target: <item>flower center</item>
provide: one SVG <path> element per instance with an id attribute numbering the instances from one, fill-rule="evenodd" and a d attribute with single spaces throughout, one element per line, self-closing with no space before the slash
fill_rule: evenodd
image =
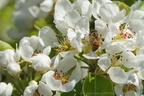
<path id="1" fill-rule="evenodd" d="M 68 51 L 77 49 L 73 47 L 72 48 L 70 41 L 66 39 L 59 41 L 61 43 L 58 44 L 56 49 L 57 53 Z"/>
<path id="2" fill-rule="evenodd" d="M 121 52 L 114 55 L 113 56 L 111 59 L 111 64 L 112 66 L 116 66 L 120 63 L 122 62 L 121 57 L 121 53 Z"/>
<path id="3" fill-rule="evenodd" d="M 40 51 L 36 51 L 32 56 L 32 57 L 37 55 L 38 54 L 42 54 L 44 52 Z"/>
<path id="4" fill-rule="evenodd" d="M 56 71 L 53 76 L 56 80 L 60 80 L 62 84 L 63 85 L 67 83 L 68 83 L 69 80 L 67 79 L 71 76 L 67 74 L 66 74 L 61 71 L 60 72 L 59 74 L 57 71 Z"/>
<path id="5" fill-rule="evenodd" d="M 116 32 L 116 34 L 114 38 L 112 38 L 112 42 L 122 41 L 126 41 L 128 39 L 133 37 L 133 36 L 129 31 L 133 29 L 131 28 L 126 24 L 122 24 Z"/>
<path id="6" fill-rule="evenodd" d="M 136 86 L 133 84 L 127 84 L 123 86 L 123 91 L 124 93 L 128 91 L 132 91 L 130 90 L 135 91 L 136 91 Z"/>

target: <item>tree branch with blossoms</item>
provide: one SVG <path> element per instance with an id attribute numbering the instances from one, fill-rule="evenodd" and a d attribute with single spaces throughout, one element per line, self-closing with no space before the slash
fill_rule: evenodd
<path id="1" fill-rule="evenodd" d="M 127 1 L 122 2 L 118 1 L 104 0 L 33 0 L 29 1 L 25 0 L 16 0 L 15 5 L 16 9 L 13 13 L 13 22 L 14 26 L 7 31 L 8 37 L 19 40 L 14 49 L 10 44 L 0 40 L 0 70 L 1 74 L 0 91 L 0 96 L 105 96 L 143 96 L 144 92 L 143 90 L 144 82 L 144 45 L 143 41 L 144 31 L 144 20 L 143 1 L 137 0 L 139 1 L 132 0 L 133 4 L 127 3 Z M 31 32 L 35 31 L 38 32 L 34 35 L 26 36 Z"/>

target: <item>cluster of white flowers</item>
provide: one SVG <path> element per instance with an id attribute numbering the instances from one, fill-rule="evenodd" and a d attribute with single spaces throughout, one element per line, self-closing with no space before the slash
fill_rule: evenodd
<path id="1" fill-rule="evenodd" d="M 60 96 L 60 92 L 68 92 L 72 90 L 78 82 L 86 77 L 89 72 L 92 72 L 96 74 L 101 74 L 101 72 L 108 75 L 109 79 L 114 83 L 114 88 L 116 96 L 142 96 L 143 87 L 142 82 L 144 79 L 144 44 L 143 39 L 144 33 L 144 11 L 140 10 L 136 10 L 139 4 L 139 1 L 135 4 L 130 7 L 129 12 L 126 11 L 126 9 L 120 9 L 118 5 L 109 0 L 92 0 L 92 4 L 87 0 L 78 0 L 72 3 L 68 0 L 58 0 L 55 5 L 54 22 L 57 29 L 62 33 L 62 37 L 58 37 L 52 28 L 48 27 L 43 27 L 39 32 L 38 36 L 25 37 L 21 39 L 17 47 L 16 51 L 8 49 L 0 52 L 0 64 L 1 68 L 5 69 L 12 76 L 19 76 L 23 71 L 28 72 L 26 66 L 34 69 L 36 73 L 41 73 L 42 75 L 41 79 L 37 82 L 33 80 L 29 84 L 25 89 L 23 96 L 33 96 L 35 93 L 35 96 L 51 96 L 55 94 L 54 96 Z M 86 62 L 91 60 L 95 60 L 98 62 L 95 62 L 90 65 Z M 40 10 L 45 9 L 42 2 L 42 9 L 40 6 Z M 54 56 L 51 56 L 52 52 L 56 52 Z M 5 91 L 0 92 L 0 94 L 6 94 Z M 22 16 L 31 16 L 24 13 Z M 26 63 L 24 67 L 22 67 L 22 63 Z M 20 9 L 16 14 L 23 11 Z M 39 13 L 30 15 L 34 15 L 38 16 Z M 95 70 L 98 66 L 99 71 Z M 4 86 L 6 86 L 4 83 L 0 83 Z M 21 7 L 19 3 L 17 7 Z M 91 66 L 95 68 L 91 70 Z M 26 4 L 30 7 L 32 5 Z M 31 8 L 35 9 L 36 6 Z M 21 0 L 21 2 L 24 1 L 26 0 Z M 7 86 L 10 86 L 9 83 Z"/>
<path id="2" fill-rule="evenodd" d="M 9 29 L 7 33 L 8 33 L 9 37 L 13 38 L 14 39 L 19 39 L 26 35 L 32 28 L 34 25 L 34 21 L 39 18 L 45 18 L 52 9 L 53 5 L 53 0 L 16 0 L 15 8 L 16 10 L 17 11 L 13 12 L 12 17 L 13 22 L 15 26 L 15 27 Z"/>

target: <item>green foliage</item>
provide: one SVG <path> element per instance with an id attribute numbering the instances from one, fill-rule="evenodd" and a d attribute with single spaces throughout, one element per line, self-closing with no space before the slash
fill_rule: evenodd
<path id="1" fill-rule="evenodd" d="M 138 9 L 143 10 L 144 10 L 144 1 L 142 1 Z"/>
<path id="2" fill-rule="evenodd" d="M 136 2 L 138 0 L 111 0 L 114 1 L 120 1 L 128 5 L 129 6 L 130 6 Z"/>
<path id="3" fill-rule="evenodd" d="M 112 83 L 106 78 L 102 76 L 98 75 L 97 75 L 90 73 L 85 80 L 85 81 L 83 85 L 83 90 L 84 96 L 114 96 L 114 92 Z"/>
<path id="4" fill-rule="evenodd" d="M 14 48 L 9 44 L 5 42 L 0 40 L 0 51 L 3 51 L 7 49 L 11 49 L 14 50 Z"/>

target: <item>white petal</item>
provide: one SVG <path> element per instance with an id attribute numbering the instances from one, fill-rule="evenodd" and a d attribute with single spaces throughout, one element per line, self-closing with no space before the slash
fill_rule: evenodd
<path id="1" fill-rule="evenodd" d="M 136 10 L 134 11 L 133 12 L 133 13 L 131 17 L 131 19 L 143 19 L 144 15 L 144 11 L 140 10 Z"/>
<path id="2" fill-rule="evenodd" d="M 112 2 L 109 0 L 92 0 L 92 12 L 93 16 L 97 19 L 100 17 L 98 17 L 100 10 L 99 12 L 100 7 L 109 2 Z"/>
<path id="3" fill-rule="evenodd" d="M 54 58 L 54 64 L 53 69 L 55 69 L 58 65 L 60 61 L 61 57 L 59 54 Z"/>
<path id="4" fill-rule="evenodd" d="M 65 20 L 67 23 L 71 28 L 75 28 L 75 25 L 77 21 L 81 18 L 80 14 L 75 10 L 71 10 L 73 11 L 68 11 L 66 15 L 65 16 Z"/>
<path id="5" fill-rule="evenodd" d="M 20 65 L 17 63 L 9 63 L 7 67 L 7 69 L 8 73 L 12 75 L 13 76 L 15 76 L 19 74 L 21 70 Z"/>
<path id="6" fill-rule="evenodd" d="M 127 50 L 132 51 L 136 49 L 136 41 L 134 39 L 130 39 L 126 41 L 125 46 Z"/>
<path id="7" fill-rule="evenodd" d="M 54 19 L 57 20 L 64 20 L 64 15 L 65 17 L 66 12 L 72 9 L 72 5 L 69 0 L 58 0 L 55 6 L 55 10 Z"/>
<path id="8" fill-rule="evenodd" d="M 125 96 L 138 96 L 136 92 L 131 90 L 129 92 L 128 90 L 125 94 Z"/>
<path id="9" fill-rule="evenodd" d="M 121 56 L 122 56 L 122 63 L 125 67 L 130 68 L 132 68 L 136 66 L 136 57 L 132 52 L 128 52 L 124 51 Z"/>
<path id="10" fill-rule="evenodd" d="M 109 56 L 111 57 L 117 53 L 123 52 L 125 48 L 124 47 L 121 43 L 117 42 L 115 42 L 111 43 L 109 46 L 108 44 L 106 51 L 107 49 L 107 54 L 111 55 Z"/>
<path id="11" fill-rule="evenodd" d="M 42 54 L 37 54 L 37 55 L 32 57 L 31 59 L 32 63 L 32 67 L 36 70 L 39 71 L 44 71 L 49 69 L 51 63 L 51 59 L 46 55 Z"/>
<path id="12" fill-rule="evenodd" d="M 118 83 L 125 83 L 127 81 L 128 77 L 125 71 L 122 69 L 118 67 L 111 67 L 108 71 L 108 73 L 112 81 Z"/>
<path id="13" fill-rule="evenodd" d="M 138 70 L 138 75 L 140 79 L 144 80 L 144 69 L 143 69 L 139 71 Z"/>
<path id="14" fill-rule="evenodd" d="M 89 66 L 85 63 L 82 61 L 80 61 L 77 63 L 81 65 L 81 79 L 85 78 L 88 74 L 89 69 L 87 69 Z M 83 67 L 87 67 L 87 68 L 83 68 Z"/>
<path id="15" fill-rule="evenodd" d="M 2 93 L 6 90 L 7 86 L 7 84 L 3 82 L 0 83 L 0 87 L 1 91 L 0 89 L 0 95 L 2 95 Z"/>
<path id="16" fill-rule="evenodd" d="M 39 35 L 39 36 L 43 41 L 45 45 L 46 48 L 46 46 L 50 46 L 54 47 L 56 45 L 54 45 L 57 41 L 56 35 L 54 31 L 49 27 L 44 27 L 40 30 Z"/>
<path id="17" fill-rule="evenodd" d="M 73 38 L 71 42 L 71 45 L 75 47 L 80 53 L 82 50 L 83 45 L 81 41 L 81 36 L 82 34 L 81 33 L 77 33 L 76 35 L 77 36 Z"/>
<path id="18" fill-rule="evenodd" d="M 5 96 L 11 96 L 12 95 L 13 87 L 11 83 L 8 83 L 6 90 L 6 89 L 4 94 L 5 94 Z M 4 96 L 4 95 L 3 96 Z"/>
<path id="19" fill-rule="evenodd" d="M 43 51 L 43 54 L 48 55 L 50 54 L 51 50 L 51 46 L 46 47 Z"/>
<path id="20" fill-rule="evenodd" d="M 79 67 L 82 67 L 78 64 L 76 64 L 76 68 L 72 71 L 71 76 L 69 78 L 70 82 L 71 80 L 75 80 L 77 83 L 81 78 L 81 68 Z"/>
<path id="21" fill-rule="evenodd" d="M 53 4 L 53 0 L 45 0 L 41 3 L 40 4 L 40 9 L 45 12 L 47 12 L 51 11 Z"/>
<path id="22" fill-rule="evenodd" d="M 95 21 L 95 28 L 98 32 L 100 34 L 105 37 L 108 31 L 107 25 L 106 24 L 103 20 L 99 19 L 98 19 L 96 20 Z"/>
<path id="23" fill-rule="evenodd" d="M 92 14 L 92 8 L 91 3 L 87 0 L 81 0 L 82 2 L 82 6 L 81 7 L 82 11 L 82 15 L 84 16 L 88 16 L 86 17 L 90 18 Z"/>
<path id="24" fill-rule="evenodd" d="M 100 13 L 99 14 L 102 19 L 103 20 L 107 22 L 109 22 L 112 18 L 113 20 L 114 15 L 115 17 L 118 12 L 119 12 L 119 8 L 116 4 L 112 3 L 108 3 L 106 4 L 100 8 Z"/>
<path id="25" fill-rule="evenodd" d="M 44 75 L 43 79 L 44 77 L 45 79 L 46 84 L 48 84 L 51 90 L 56 91 L 61 89 L 62 84 L 60 80 L 56 80 L 53 76 L 54 75 L 54 71 L 49 71 L 45 74 L 47 75 Z"/>
<path id="26" fill-rule="evenodd" d="M 124 18 L 126 14 L 126 10 L 124 9 L 122 10 L 116 14 L 116 15 L 113 19 L 112 21 L 114 22 L 118 22 L 120 20 L 124 19 Z"/>
<path id="27" fill-rule="evenodd" d="M 124 95 L 122 88 L 123 90 L 123 85 L 118 85 L 114 86 L 114 89 L 117 96 L 123 96 L 123 93 Z"/>
<path id="28" fill-rule="evenodd" d="M 64 73 L 71 69 L 73 67 L 77 64 L 77 60 L 72 56 L 65 56 L 60 62 L 58 66 L 57 67 L 58 72 L 62 71 Z"/>
<path id="29" fill-rule="evenodd" d="M 83 34 L 88 34 L 90 30 L 89 29 L 89 22 L 88 18 L 84 16 L 84 17 L 81 18 L 76 24 L 76 26 L 75 31 L 80 33 Z"/>
<path id="30" fill-rule="evenodd" d="M 24 60 L 29 61 L 30 61 L 30 59 L 32 55 L 34 52 L 33 48 L 30 46 L 25 44 L 25 45 L 20 46 L 20 49 L 19 47 L 20 54 Z"/>
<path id="31" fill-rule="evenodd" d="M 109 60 L 108 55 L 104 54 L 103 53 L 102 57 L 100 57 L 99 61 L 98 59 L 98 64 L 100 68 L 104 71 L 108 69 L 110 67 L 111 63 L 110 58 Z"/>
<path id="32" fill-rule="evenodd" d="M 98 59 L 100 57 L 94 52 L 90 51 L 89 53 L 85 54 L 83 54 L 84 57 L 88 59 Z"/>
<path id="33" fill-rule="evenodd" d="M 67 35 L 67 31 L 69 26 L 68 26 L 67 22 L 58 20 L 56 20 L 53 22 L 57 25 L 55 25 L 56 27 L 64 36 Z"/>
<path id="34" fill-rule="evenodd" d="M 38 85 L 29 85 L 31 86 L 27 86 L 24 91 L 23 95 L 26 96 L 33 96 L 34 94 L 34 93 L 38 87 Z"/>
<path id="35" fill-rule="evenodd" d="M 14 54 L 15 54 L 13 50 L 7 49 L 8 50 L 0 51 L 0 65 L 4 67 L 7 67 L 8 64 L 12 62 L 15 62 L 14 58 Z"/>
<path id="36" fill-rule="evenodd" d="M 31 36 L 29 39 L 30 45 L 35 51 L 38 47 L 39 43 L 39 38 L 36 36 Z"/>
<path id="37" fill-rule="evenodd" d="M 144 26 L 144 22 L 140 19 L 132 19 L 134 20 L 130 20 L 129 25 L 131 26 L 129 27 L 133 29 L 132 30 L 133 32 L 137 32 L 141 30 L 143 30 Z"/>
<path id="38" fill-rule="evenodd" d="M 52 96 L 53 94 L 51 90 L 48 85 L 44 83 L 41 81 L 39 81 L 39 83 L 38 92 L 39 92 L 41 96 Z"/>
<path id="39" fill-rule="evenodd" d="M 40 11 L 40 10 L 38 6 L 32 6 L 28 8 L 28 10 L 33 17 L 33 18 L 37 18 Z"/>
<path id="40" fill-rule="evenodd" d="M 0 96 L 11 96 L 12 94 L 13 88 L 11 83 L 5 84 L 7 83 L 1 82 L 0 85 L 0 90 L 1 88 L 0 92 Z"/>
<path id="41" fill-rule="evenodd" d="M 76 37 L 76 34 L 74 30 L 70 28 L 68 28 L 68 31 L 67 36 L 70 41 L 75 37 Z"/>
<path id="42" fill-rule="evenodd" d="M 71 81 L 70 81 L 62 86 L 61 89 L 62 92 L 67 92 L 71 91 L 74 87 L 76 83 L 76 82 L 77 81 L 73 80 Z"/>

